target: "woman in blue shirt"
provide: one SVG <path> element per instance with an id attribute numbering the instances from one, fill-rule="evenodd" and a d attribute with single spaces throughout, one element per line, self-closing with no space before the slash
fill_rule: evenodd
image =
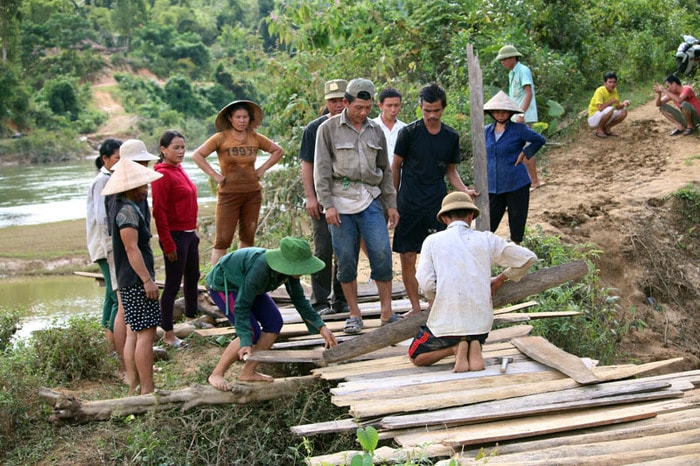
<path id="1" fill-rule="evenodd" d="M 511 122 L 512 115 L 522 112 L 517 104 L 502 91 L 500 91 L 484 105 L 484 111 L 494 119 L 494 123 L 488 125 L 485 129 L 490 216 L 490 231 L 496 231 L 507 209 L 510 232 L 510 239 L 517 244 L 522 243 L 528 212 L 531 181 L 524 163 L 524 158 L 530 159 L 545 143 L 544 137 L 524 124 Z"/>

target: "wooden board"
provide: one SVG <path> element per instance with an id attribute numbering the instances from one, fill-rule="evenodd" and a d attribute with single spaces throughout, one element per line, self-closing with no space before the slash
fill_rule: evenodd
<path id="1" fill-rule="evenodd" d="M 605 407 L 579 411 L 509 420 L 433 431 L 396 436 L 395 439 L 398 444 L 405 447 L 410 445 L 415 446 L 428 442 L 437 443 L 453 447 L 498 442 L 511 439 L 558 433 L 590 427 L 625 422 L 654 417 L 657 413 L 657 408 L 651 405 L 616 408 Z"/>
<path id="2" fill-rule="evenodd" d="M 402 429 L 422 426 L 466 424 L 552 412 L 616 404 L 622 404 L 645 400 L 667 398 L 682 396 L 682 389 L 688 390 L 692 389 L 692 384 L 678 383 L 676 389 L 668 389 L 674 385 L 667 381 L 641 381 L 615 382 L 603 385 L 588 386 L 521 396 L 493 401 L 411 415 L 386 416 L 381 423 L 383 429 Z"/>
<path id="3" fill-rule="evenodd" d="M 579 358 L 560 349 L 543 338 L 539 337 L 528 336 L 515 338 L 510 341 L 522 352 L 533 359 L 558 370 L 580 383 L 585 384 L 597 383 L 599 380 L 592 371 L 583 364 Z"/>

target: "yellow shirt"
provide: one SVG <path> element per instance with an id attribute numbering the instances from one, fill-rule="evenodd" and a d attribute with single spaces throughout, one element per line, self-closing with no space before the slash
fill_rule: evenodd
<path id="1" fill-rule="evenodd" d="M 612 99 L 617 99 L 619 102 L 620 98 L 616 87 L 610 93 L 605 86 L 601 86 L 597 88 L 589 104 L 588 111 L 588 117 L 593 115 L 599 111 L 598 106 L 600 104 L 607 102 Z"/>

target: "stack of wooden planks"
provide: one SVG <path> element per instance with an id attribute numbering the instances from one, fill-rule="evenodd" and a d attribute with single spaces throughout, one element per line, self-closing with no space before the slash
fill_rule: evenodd
<path id="1" fill-rule="evenodd" d="M 303 437 L 325 433 L 354 431 L 359 426 L 371 425 L 379 430 L 380 439 L 393 439 L 399 448 L 382 447 L 375 452 L 375 464 L 404 462 L 421 458 L 452 457 L 460 464 L 502 463 L 507 464 L 626 464 L 653 459 L 670 460 L 667 464 L 681 464 L 689 458 L 700 461 L 700 429 L 694 425 L 700 418 L 700 392 L 693 386 L 700 383 L 700 371 L 631 379 L 676 363 L 677 359 L 638 365 L 595 367 L 595 362 L 565 353 L 539 337 L 514 336 L 529 332 L 530 326 L 517 326 L 492 332 L 484 348 L 486 371 L 455 373 L 451 371 L 454 361 L 448 359 L 434 366 L 418 368 L 409 363 L 404 346 L 402 354 L 320 368 L 313 371 L 315 376 L 341 382 L 332 391 L 334 404 L 347 407 L 352 418 L 293 427 L 292 432 Z M 357 450 L 309 458 L 309 464 L 348 464 Z M 505 358 L 511 360 L 504 375 L 499 362 Z M 679 438 L 669 443 L 667 437 L 673 432 Z"/>

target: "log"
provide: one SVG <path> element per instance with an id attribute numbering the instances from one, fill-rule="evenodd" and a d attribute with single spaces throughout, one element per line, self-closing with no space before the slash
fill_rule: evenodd
<path id="1" fill-rule="evenodd" d="M 474 54 L 473 44 L 466 44 L 470 97 L 470 111 L 473 163 L 473 172 L 476 191 L 484 194 L 477 197 L 475 201 L 477 206 L 480 210 L 480 214 L 475 221 L 475 228 L 480 231 L 488 231 L 490 227 L 487 166 L 484 126 L 483 98 L 483 78 L 478 56 Z"/>
<path id="2" fill-rule="evenodd" d="M 107 420 L 114 416 L 125 416 L 144 413 L 148 411 L 178 408 L 183 412 L 198 406 L 222 404 L 244 404 L 252 402 L 268 400 L 296 395 L 299 390 L 315 383 L 316 379 L 311 376 L 277 379 L 271 383 L 252 383 L 236 382 L 231 391 L 224 392 L 207 385 L 196 385 L 183 389 L 171 391 L 159 390 L 152 394 L 105 400 L 87 401 L 42 386 L 39 391 L 39 397 L 53 406 L 53 412 L 49 418 L 50 422 L 57 425 L 68 423 L 83 423 Z"/>
<path id="3" fill-rule="evenodd" d="M 418 330 L 427 320 L 429 313 L 425 311 L 400 320 L 396 322 L 377 329 L 370 333 L 364 334 L 324 351 L 323 356 L 325 363 L 332 363 L 350 359 L 359 355 L 412 338 Z M 493 308 L 500 307 L 512 302 L 524 299 L 529 296 L 546 290 L 572 280 L 580 279 L 588 273 L 588 264 L 584 261 L 575 261 L 570 263 L 539 270 L 527 275 L 519 282 L 507 282 L 498 290 L 493 298 Z"/>

